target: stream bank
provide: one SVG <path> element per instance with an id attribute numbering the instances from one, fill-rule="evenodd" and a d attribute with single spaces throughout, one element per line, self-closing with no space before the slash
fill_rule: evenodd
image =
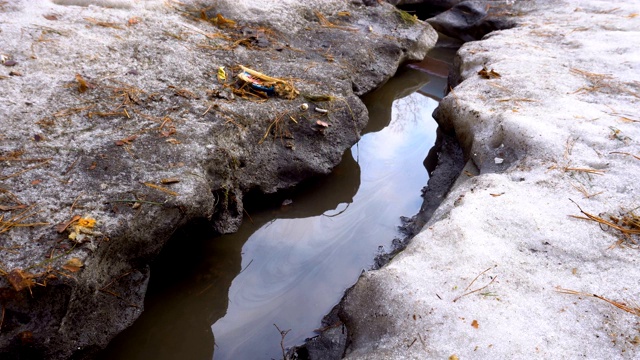
<path id="1" fill-rule="evenodd" d="M 173 359 L 186 356 L 192 359 L 260 359 L 279 358 L 281 336 L 275 326 L 288 331 L 283 343 L 288 348 L 300 344 L 321 326 L 321 318 L 334 306 L 363 270 L 370 268 L 376 254 L 390 252 L 399 236 L 400 217 L 414 214 L 420 207 L 420 190 L 428 177 L 426 169 L 405 171 L 419 168 L 434 142 L 436 125 L 431 116 L 437 102 L 417 92 L 431 77 L 421 71 L 404 67 L 382 87 L 363 98 L 371 116 L 359 142 L 346 152 L 341 163 L 328 176 L 306 181 L 293 189 L 265 197 L 257 195 L 245 197 L 246 212 L 243 224 L 236 233 L 215 238 L 209 233 L 184 233 L 175 237 L 152 266 L 150 284 L 144 312 L 138 321 L 116 338 L 101 358 L 154 359 Z M 179 249 L 185 238 L 193 243 L 188 249 Z"/>
<path id="2" fill-rule="evenodd" d="M 408 247 L 380 270 L 365 272 L 343 300 L 337 313 L 348 329 L 345 359 L 403 359 L 458 358 L 491 359 L 638 358 L 638 314 L 636 302 L 640 275 L 638 264 L 637 185 L 640 181 L 640 130 L 637 112 L 640 95 L 640 49 L 636 43 L 640 35 L 640 5 L 634 1 L 607 2 L 597 1 L 531 1 L 514 3 L 507 15 L 516 27 L 490 33 L 479 41 L 467 42 L 457 53 L 453 91 L 442 100 L 435 116 L 444 132 L 457 134 L 467 165 L 449 193 Z"/>
<path id="3" fill-rule="evenodd" d="M 2 300 L 0 355 L 5 358 L 83 358 L 91 355 L 141 315 L 149 274 L 149 265 L 178 227 L 207 220 L 219 234 L 237 231 L 244 213 L 243 196 L 253 191 L 268 193 L 293 186 L 305 178 L 328 173 L 341 161 L 343 152 L 358 140 L 369 116 L 359 97 L 388 80 L 402 62 L 421 59 L 437 37 L 431 27 L 419 22 L 408 22 L 390 5 L 369 6 L 359 1 L 217 1 L 211 8 L 193 0 L 171 5 L 162 1 L 58 1 L 0 3 L 2 61 L 0 82 L 12 91 L 5 92 L 0 107 L 2 127 L 0 131 L 0 210 L 3 221 L 0 230 L 0 296 Z M 271 77 L 281 91 L 269 97 L 237 79 L 241 64 Z M 327 109 L 329 115 L 316 111 L 316 107 Z"/>

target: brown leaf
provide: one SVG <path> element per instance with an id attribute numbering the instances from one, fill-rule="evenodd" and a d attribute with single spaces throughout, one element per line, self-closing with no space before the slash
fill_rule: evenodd
<path id="1" fill-rule="evenodd" d="M 23 273 L 21 269 L 14 269 L 6 275 L 8 282 L 13 286 L 15 290 L 19 292 L 25 288 L 31 288 L 34 284 L 34 280 L 32 279 L 33 275 L 27 273 L 27 274 Z"/>
<path id="2" fill-rule="evenodd" d="M 231 28 L 235 27 L 236 23 L 235 21 L 226 18 L 220 14 L 217 14 L 215 19 L 212 20 L 212 22 L 221 28 Z"/>
<path id="3" fill-rule="evenodd" d="M 84 265 L 80 259 L 75 257 L 70 259 L 61 267 L 64 269 L 71 272 L 78 272 Z"/>
<path id="4" fill-rule="evenodd" d="M 501 75 L 493 70 L 494 69 L 489 70 L 485 67 L 483 67 L 478 73 L 482 78 L 489 79 L 499 78 L 502 76 Z"/>
<path id="5" fill-rule="evenodd" d="M 76 74 L 75 77 L 75 78 L 78 83 L 78 90 L 80 93 L 84 93 L 88 88 L 89 87 L 87 82 L 86 81 L 80 74 Z"/>
<path id="6" fill-rule="evenodd" d="M 132 26 L 137 24 L 140 23 L 141 19 L 138 17 L 133 17 L 129 19 L 127 23 L 128 26 Z"/>
<path id="7" fill-rule="evenodd" d="M 478 329 L 479 325 L 477 320 L 473 320 L 471 324 L 471 326 L 477 329 Z"/>
<path id="8" fill-rule="evenodd" d="M 58 233 L 62 233 L 73 223 L 79 220 L 82 217 L 79 215 L 74 215 L 70 220 L 64 223 L 59 224 L 56 226 L 56 230 Z"/>
<path id="9" fill-rule="evenodd" d="M 120 146 L 122 146 L 126 144 L 128 145 L 129 144 L 137 138 L 137 136 L 135 135 L 133 135 L 126 138 L 120 140 L 116 140 L 115 143 L 115 145 Z"/>
<path id="10" fill-rule="evenodd" d="M 48 15 L 43 15 L 43 16 L 45 19 L 53 21 L 58 20 L 57 16 L 54 14 L 46 14 Z"/>

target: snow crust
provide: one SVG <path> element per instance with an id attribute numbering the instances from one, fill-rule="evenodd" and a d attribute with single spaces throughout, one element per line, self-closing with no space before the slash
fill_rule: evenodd
<path id="1" fill-rule="evenodd" d="M 560 288 L 598 295 L 635 308 L 640 302 L 640 274 L 638 246 L 616 230 L 571 216 L 584 216 L 579 210 L 607 219 L 640 212 L 640 144 L 640 3 L 633 1 L 593 1 L 535 2 L 530 13 L 516 15 L 517 28 L 490 33 L 482 41 L 467 43 L 459 51 L 462 82 L 442 101 L 438 119 L 444 127 L 454 128 L 471 163 L 431 221 L 403 252 L 383 269 L 365 273 L 344 301 L 352 343 L 347 352 L 347 359 L 445 359 L 455 355 L 462 359 L 575 359 L 640 359 L 640 317 L 594 297 L 559 292 Z M 486 80 L 477 73 L 484 67 L 501 75 Z"/>

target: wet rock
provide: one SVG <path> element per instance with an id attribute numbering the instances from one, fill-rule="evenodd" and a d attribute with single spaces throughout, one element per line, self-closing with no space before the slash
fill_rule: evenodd
<path id="1" fill-rule="evenodd" d="M 448 36 L 465 41 L 479 40 L 485 35 L 494 30 L 505 29 L 513 26 L 514 22 L 505 17 L 491 16 L 493 15 L 486 10 L 491 8 L 487 6 L 487 1 L 464 1 L 457 4 L 448 10 L 434 17 L 427 20 L 436 30 Z M 493 12 L 496 12 L 494 8 Z"/>
<path id="2" fill-rule="evenodd" d="M 58 359 L 89 356 L 140 316 L 151 262 L 177 228 L 204 218 L 220 233 L 236 231 L 244 216 L 243 197 L 248 191 L 271 193 L 287 188 L 312 175 L 328 173 L 357 139 L 367 120 L 366 109 L 358 97 L 389 79 L 403 61 L 421 59 L 435 40 L 435 33 L 427 24 L 404 24 L 390 5 L 371 7 L 337 1 L 242 1 L 217 1 L 215 9 L 190 0 L 181 5 L 159 1 L 106 1 L 58 0 L 52 3 L 17 1 L 1 6 L 0 19 L 3 23 L 0 47 L 11 54 L 24 76 L 0 76 L 0 83 L 7 89 L 0 105 L 0 217 L 0 298 L 3 308 L 0 348 L 1 358 L 39 358 Z M 248 89 L 236 78 L 240 64 L 278 79 L 290 96 L 267 95 Z M 328 115 L 300 111 L 302 103 L 330 110 Z M 321 135 L 311 127 L 320 117 L 331 124 Z M 64 267 L 71 261 L 82 266 Z M 56 22 L 46 16 L 56 13 Z"/>

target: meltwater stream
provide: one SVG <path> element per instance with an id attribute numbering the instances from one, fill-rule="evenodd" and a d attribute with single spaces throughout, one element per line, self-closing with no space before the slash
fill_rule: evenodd
<path id="1" fill-rule="evenodd" d="M 282 359 L 281 335 L 277 328 L 289 331 L 284 340 L 285 347 L 301 344 L 307 338 L 315 335 L 314 329 L 321 327 L 321 320 L 341 298 L 345 290 L 355 282 L 362 270 L 370 268 L 376 255 L 390 248 L 391 241 L 399 236 L 400 216 L 412 216 L 419 210 L 422 200 L 419 194 L 429 177 L 422 163 L 434 143 L 437 126 L 431 115 L 438 102 L 417 92 L 429 80 L 424 72 L 406 68 L 383 87 L 364 98 L 370 112 L 370 121 L 360 142 L 346 153 L 342 162 L 330 176 L 308 183 L 292 195 L 290 205 L 250 213 L 237 233 L 209 240 L 202 234 L 187 232 L 171 242 L 153 267 L 144 313 L 136 323 L 116 338 L 101 357 L 105 359 Z"/>

